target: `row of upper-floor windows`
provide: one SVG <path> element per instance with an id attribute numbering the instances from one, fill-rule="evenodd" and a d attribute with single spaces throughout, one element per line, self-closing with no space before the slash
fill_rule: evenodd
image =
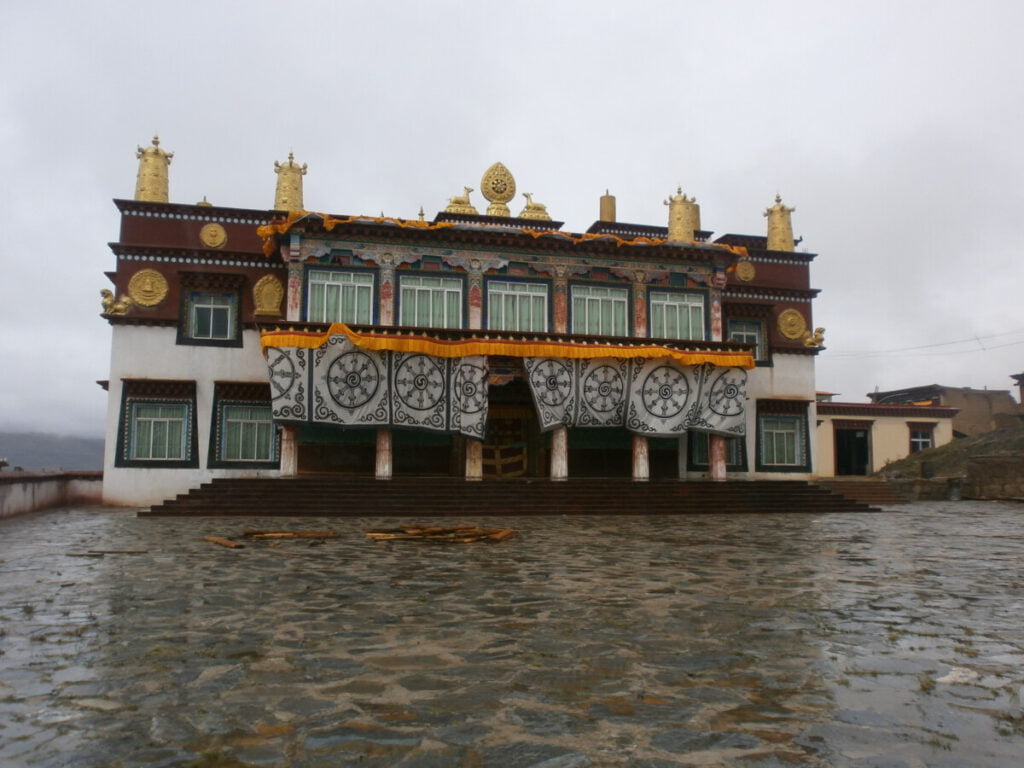
<path id="1" fill-rule="evenodd" d="M 374 273 L 330 270 L 310 270 L 307 276 L 306 319 L 310 321 L 370 324 L 374 322 Z M 397 323 L 404 326 L 464 328 L 464 281 L 458 278 L 415 275 L 398 275 Z M 488 278 L 485 282 L 486 327 L 493 330 L 546 332 L 551 330 L 551 301 L 549 283 Z M 573 284 L 569 286 L 571 333 L 608 336 L 628 336 L 630 332 L 630 288 Z M 653 338 L 706 339 L 706 304 L 703 292 L 671 290 L 649 290 L 648 295 L 648 335 Z"/>
<path id="2" fill-rule="evenodd" d="M 339 322 L 368 325 L 377 322 L 375 274 L 371 271 L 310 269 L 306 274 L 305 319 L 311 322 Z M 397 278 L 396 323 L 405 327 L 465 328 L 465 281 L 456 277 L 399 274 Z M 484 282 L 484 327 L 491 330 L 548 332 L 552 330 L 552 306 L 550 284 L 538 281 L 487 278 Z M 573 283 L 569 285 L 569 332 L 575 334 L 622 337 L 631 335 L 631 290 L 626 287 Z M 238 294 L 233 292 L 191 291 L 186 293 L 178 342 L 241 346 Z M 708 331 L 706 294 L 699 291 L 651 288 L 647 292 L 647 337 L 705 341 Z M 763 319 L 728 318 L 726 322 L 726 339 L 755 346 L 757 360 L 767 360 L 766 329 Z"/>

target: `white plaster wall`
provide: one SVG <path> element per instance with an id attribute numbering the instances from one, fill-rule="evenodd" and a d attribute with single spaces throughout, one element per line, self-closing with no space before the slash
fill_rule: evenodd
<path id="1" fill-rule="evenodd" d="M 772 366 L 759 367 L 748 371 L 747 398 L 745 409 L 748 473 L 729 473 L 730 479 L 766 480 L 803 480 L 813 478 L 818 460 L 814 427 L 816 420 L 815 387 L 815 357 L 811 355 L 791 355 L 774 353 Z M 811 402 L 808 411 L 808 437 L 812 471 L 808 473 L 756 472 L 756 438 L 757 416 L 756 403 L 758 399 L 791 399 Z M 690 472 L 685 476 L 689 479 L 707 479 L 707 472 Z"/>
<path id="2" fill-rule="evenodd" d="M 0 518 L 26 513 L 40 509 L 72 503 L 99 501 L 101 495 L 99 478 L 91 479 L 70 479 L 62 475 L 42 477 L 28 477 L 16 479 L 5 479 L 0 485 Z"/>
<path id="3" fill-rule="evenodd" d="M 831 417 L 825 416 L 820 418 L 821 422 L 815 429 L 813 439 L 816 445 L 818 462 L 815 468 L 817 477 L 835 477 L 835 465 L 834 434 Z"/>
<path id="4" fill-rule="evenodd" d="M 258 331 L 244 330 L 242 348 L 181 345 L 176 344 L 177 332 L 175 327 L 113 326 L 109 387 L 104 468 L 103 501 L 106 505 L 148 506 L 173 497 L 215 477 L 277 477 L 279 470 L 207 469 L 215 381 L 267 382 L 267 370 L 260 348 Z M 114 466 L 122 393 L 122 379 L 149 379 L 194 380 L 196 384 L 196 420 L 199 467 L 188 469 L 119 468 Z"/>
<path id="5" fill-rule="evenodd" d="M 936 447 L 949 443 L 953 438 L 952 419 L 940 419 L 923 417 L 915 419 L 904 416 L 871 416 L 867 417 L 845 416 L 823 416 L 815 434 L 815 438 L 820 462 L 817 466 L 817 474 L 821 477 L 835 477 L 835 445 L 833 420 L 846 421 L 866 418 L 872 421 L 869 437 L 871 472 L 877 472 L 883 469 L 886 463 L 904 458 L 909 454 L 910 431 L 907 422 L 935 423 L 933 438 Z"/>

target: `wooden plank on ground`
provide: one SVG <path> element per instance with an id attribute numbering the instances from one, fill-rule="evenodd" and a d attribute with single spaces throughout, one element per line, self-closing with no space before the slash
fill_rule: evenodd
<path id="1" fill-rule="evenodd" d="M 244 548 L 245 545 L 222 537 L 214 536 L 203 537 L 203 540 L 223 547 L 235 549 Z"/>

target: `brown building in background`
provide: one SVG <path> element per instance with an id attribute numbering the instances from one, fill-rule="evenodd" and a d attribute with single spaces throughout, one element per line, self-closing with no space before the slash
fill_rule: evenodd
<path id="1" fill-rule="evenodd" d="M 1013 397 L 1009 390 L 981 390 L 964 387 L 952 387 L 934 384 L 889 391 L 869 393 L 868 397 L 876 404 L 911 404 L 919 406 L 939 406 L 956 408 L 960 411 L 953 419 L 954 436 L 959 437 L 978 435 L 1004 426 L 1024 414 L 1024 409 Z"/>

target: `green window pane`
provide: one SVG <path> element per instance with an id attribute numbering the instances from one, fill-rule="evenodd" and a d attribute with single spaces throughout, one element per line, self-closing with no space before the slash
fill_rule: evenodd
<path id="1" fill-rule="evenodd" d="M 212 319 L 211 320 L 211 337 L 220 339 L 229 338 L 229 311 L 225 308 L 216 308 L 211 310 Z"/>
<path id="2" fill-rule="evenodd" d="M 205 307 L 196 307 L 194 310 L 194 319 L 193 336 L 197 338 L 209 338 L 211 334 L 211 323 L 209 309 Z"/>

